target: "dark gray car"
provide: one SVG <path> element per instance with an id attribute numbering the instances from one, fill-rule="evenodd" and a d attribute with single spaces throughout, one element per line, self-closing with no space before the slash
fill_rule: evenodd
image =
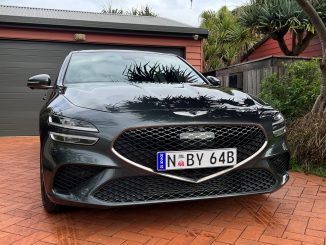
<path id="1" fill-rule="evenodd" d="M 289 155 L 285 140 L 285 124 L 283 116 L 276 110 L 258 99 L 239 91 L 220 87 L 216 80 L 205 78 L 180 57 L 173 55 L 135 51 L 100 50 L 71 52 L 65 61 L 53 86 L 48 75 L 38 75 L 29 79 L 28 86 L 33 89 L 48 89 L 51 94 L 40 115 L 41 162 L 40 166 L 42 194 L 45 209 L 50 212 L 56 211 L 65 206 L 118 206 L 192 200 L 273 192 L 288 181 Z"/>

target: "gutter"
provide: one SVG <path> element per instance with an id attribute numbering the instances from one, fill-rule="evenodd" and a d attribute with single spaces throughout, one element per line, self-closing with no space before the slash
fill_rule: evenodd
<path id="1" fill-rule="evenodd" d="M 158 36 L 175 37 L 189 37 L 193 38 L 197 34 L 199 39 L 208 38 L 208 30 L 203 28 L 183 27 L 170 26 L 150 25 L 131 24 L 123 23 L 104 22 L 92 21 L 75 20 L 46 18 L 30 17 L 10 16 L 4 15 L 0 15 L 0 20 L 1 26 L 10 27 L 39 28 L 38 29 L 58 29 L 66 31 L 80 31 L 109 33 L 124 34 L 122 33 L 130 34 Z"/>

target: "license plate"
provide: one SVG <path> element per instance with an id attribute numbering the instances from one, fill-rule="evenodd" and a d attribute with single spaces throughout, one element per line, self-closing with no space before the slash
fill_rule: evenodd
<path id="1" fill-rule="evenodd" d="M 157 152 L 157 171 L 179 170 L 184 169 L 209 168 L 230 166 L 236 165 L 237 157 L 237 148 L 224 148 L 222 149 L 203 150 L 189 151 L 177 151 Z"/>

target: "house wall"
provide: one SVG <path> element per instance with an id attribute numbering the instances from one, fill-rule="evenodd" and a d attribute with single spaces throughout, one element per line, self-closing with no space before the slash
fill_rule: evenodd
<path id="1" fill-rule="evenodd" d="M 184 38 L 158 37 L 115 34 L 109 34 L 89 32 L 84 32 L 86 35 L 86 40 L 81 43 L 104 44 L 141 46 L 166 47 L 179 47 L 185 49 L 185 59 L 198 70 L 202 72 L 202 55 L 203 51 L 202 40 L 196 40 Z M 45 30 L 26 28 L 14 28 L 0 27 L 0 39 L 12 39 L 27 40 L 42 41 L 65 42 L 69 42 L 80 43 L 74 40 L 74 36 L 77 32 L 69 31 L 65 31 Z"/>
<path id="2" fill-rule="evenodd" d="M 275 57 L 271 56 L 269 57 L 253 61 L 251 61 L 235 65 L 219 70 L 217 70 L 215 76 L 222 81 L 222 85 L 229 88 L 229 79 L 231 75 L 237 74 L 241 74 L 239 77 L 240 81 L 237 82 L 242 82 L 243 86 L 242 90 L 247 93 L 254 95 L 258 95 L 261 90 L 261 82 L 268 76 L 273 73 L 279 76 L 283 75 L 286 71 L 284 67 L 283 68 L 283 63 L 291 63 L 302 60 L 307 60 L 306 58 L 288 57 Z"/>
<path id="3" fill-rule="evenodd" d="M 245 61 L 250 61 L 270 56 L 285 56 L 284 54 L 279 47 L 278 43 L 274 40 L 271 38 L 269 38 L 260 46 L 255 50 L 247 57 Z M 310 41 L 309 45 L 303 53 L 301 53 L 299 57 L 321 57 L 322 55 L 322 50 L 320 41 L 318 36 L 317 35 Z M 288 33 L 285 37 L 285 40 L 288 47 L 292 48 L 292 33 Z"/>

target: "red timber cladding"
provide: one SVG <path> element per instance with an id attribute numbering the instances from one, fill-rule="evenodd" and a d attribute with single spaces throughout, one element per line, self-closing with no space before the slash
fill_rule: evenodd
<path id="1" fill-rule="evenodd" d="M 104 44 L 122 45 L 145 46 L 180 47 L 185 49 L 186 60 L 199 71 L 202 71 L 202 52 L 203 54 L 202 40 L 195 40 L 188 38 L 157 37 L 115 34 L 89 33 L 83 32 L 86 36 L 86 41 L 82 42 L 77 42 L 73 39 L 76 32 L 49 30 L 32 29 L 0 27 L 0 39 L 13 39 L 24 40 L 43 41 L 64 42 L 81 43 Z"/>
<path id="2" fill-rule="evenodd" d="M 250 54 L 246 60 L 247 61 L 255 60 L 258 59 L 270 56 L 285 56 L 284 54 L 279 47 L 278 42 L 270 38 L 266 41 L 254 51 Z M 304 52 L 299 55 L 299 56 L 304 57 L 321 57 L 322 55 L 322 50 L 320 41 L 318 36 L 316 35 L 310 42 L 308 47 L 306 48 Z M 285 36 L 285 39 L 287 46 L 291 48 L 292 46 L 292 35 L 293 34 L 289 33 Z"/>

